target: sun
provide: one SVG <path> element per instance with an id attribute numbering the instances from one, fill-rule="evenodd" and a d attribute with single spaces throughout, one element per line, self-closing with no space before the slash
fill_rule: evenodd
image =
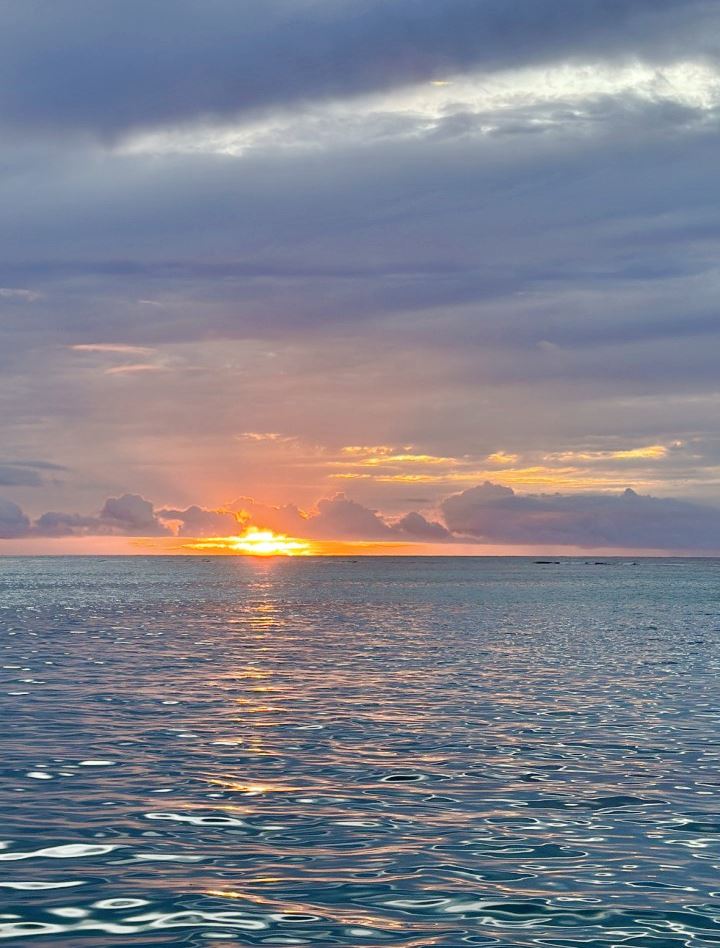
<path id="1" fill-rule="evenodd" d="M 310 552 L 310 544 L 302 540 L 275 533 L 271 530 L 249 527 L 243 535 L 229 538 L 229 544 L 230 548 L 240 553 L 262 556 L 285 555 L 283 556 L 304 555 Z"/>
<path id="2" fill-rule="evenodd" d="M 312 546 L 309 542 L 277 533 L 269 529 L 262 529 L 252 526 L 247 528 L 242 535 L 216 538 L 210 538 L 189 544 L 189 548 L 202 551 L 257 556 L 261 557 L 280 556 L 293 556 L 308 555 L 312 553 Z"/>

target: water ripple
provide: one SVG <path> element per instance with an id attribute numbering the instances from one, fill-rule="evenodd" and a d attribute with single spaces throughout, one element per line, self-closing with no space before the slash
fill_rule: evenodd
<path id="1" fill-rule="evenodd" d="M 119 945 L 356 945 L 635 948 L 720 946 L 720 567 L 716 561 L 641 561 L 633 569 L 596 570 L 572 559 L 547 569 L 525 560 L 374 560 L 6 559 L 0 565 L 0 711 L 13 727 L 5 736 L 0 775 L 3 815 L 0 940 L 65 948 Z"/>

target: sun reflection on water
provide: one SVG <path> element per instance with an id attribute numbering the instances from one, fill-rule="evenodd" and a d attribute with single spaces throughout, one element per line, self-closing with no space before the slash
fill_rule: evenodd
<path id="1" fill-rule="evenodd" d="M 628 576 L 569 565 L 547 573 L 530 563 L 418 563 L 259 559 L 205 562 L 197 557 L 180 569 L 163 563 L 78 565 L 75 584 L 68 582 L 68 564 L 4 565 L 12 580 L 4 594 L 4 715 L 14 722 L 5 753 L 7 842 L 0 845 L 8 914 L 0 918 L 0 937 L 58 944 L 194 944 L 217 938 L 236 944 L 390 945 L 407 948 L 470 944 L 548 946 L 631 944 L 701 947 L 716 924 L 718 726 L 717 565 L 673 566 L 647 565 Z"/>

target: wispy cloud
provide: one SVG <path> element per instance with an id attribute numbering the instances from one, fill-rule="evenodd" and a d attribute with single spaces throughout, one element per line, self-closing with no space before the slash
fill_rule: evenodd
<path id="1" fill-rule="evenodd" d="M 278 432 L 265 432 L 245 431 L 236 436 L 239 439 L 257 443 L 268 442 L 274 444 L 285 444 L 296 441 L 296 437 L 292 435 L 288 435 Z"/>
<path id="2" fill-rule="evenodd" d="M 627 461 L 657 461 L 666 459 L 672 451 L 683 447 L 683 442 L 675 442 L 671 445 L 653 444 L 631 448 L 615 450 L 575 451 L 567 451 L 546 455 L 546 460 L 566 462 L 571 461 L 580 462 Z"/>
<path id="3" fill-rule="evenodd" d="M 134 363 L 130 364 L 111 367 L 105 370 L 105 374 L 110 375 L 118 375 L 133 374 L 149 372 L 156 372 L 165 370 L 166 366 L 161 364 L 153 363 Z"/>
<path id="4" fill-rule="evenodd" d="M 36 291 L 23 288 L 0 287 L 0 299 L 30 303 L 43 299 L 43 294 Z"/>
<path id="5" fill-rule="evenodd" d="M 135 356 L 149 354 L 156 350 L 148 347 L 116 343 L 83 343 L 70 345 L 68 348 L 76 352 L 95 353 L 115 355 L 130 355 Z"/>

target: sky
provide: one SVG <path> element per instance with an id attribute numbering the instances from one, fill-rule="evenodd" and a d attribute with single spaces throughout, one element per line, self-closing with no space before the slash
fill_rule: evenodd
<path id="1" fill-rule="evenodd" d="M 719 208 L 720 84 L 720 4 L 713 0 L 268 0 L 260 4 L 223 0 L 5 0 L 0 15 L 0 553 L 123 552 L 246 552 L 231 538 L 262 530 L 303 542 L 296 552 L 491 553 L 577 552 L 720 554 Z"/>

